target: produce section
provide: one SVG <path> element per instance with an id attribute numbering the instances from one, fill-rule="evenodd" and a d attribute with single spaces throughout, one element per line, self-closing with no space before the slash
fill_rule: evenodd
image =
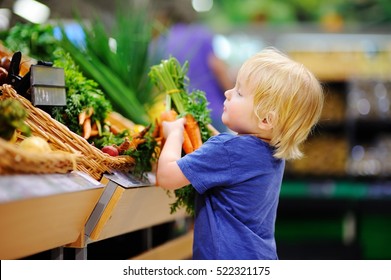
<path id="1" fill-rule="evenodd" d="M 1 258 L 19 258 L 58 247 L 75 248 L 80 253 L 79 258 L 88 258 L 88 247 L 95 243 L 160 224 L 183 218 L 193 213 L 191 186 L 176 194 L 176 199 L 155 186 L 153 181 L 146 185 L 129 186 L 126 182 L 116 182 L 109 174 L 132 171 L 141 181 L 153 171 L 161 139 L 160 125 L 164 114 L 149 111 L 159 102 L 165 103 L 165 113 L 175 110 L 175 114 L 182 116 L 188 111 L 201 112 L 206 108 L 182 108 L 174 100 L 176 94 L 170 94 L 168 98 L 163 94 L 179 88 L 165 85 L 159 88 L 162 81 L 151 83 L 144 84 L 148 68 L 142 54 L 149 39 L 145 37 L 139 54 L 133 44 L 129 61 L 138 55 L 140 60 L 135 72 L 127 73 L 125 64 L 115 71 L 114 66 L 126 61 L 120 53 L 129 40 L 117 41 L 117 56 L 107 49 L 102 52 L 111 54 L 104 62 L 99 61 L 97 50 L 92 34 L 98 32 L 103 42 L 109 39 L 99 25 L 93 25 L 95 30 L 85 30 L 89 35 L 88 48 L 82 53 L 64 37 L 64 48 L 47 51 L 53 56 L 39 55 L 35 59 L 34 53 L 21 48 L 24 53 L 19 74 L 22 78 L 40 58 L 53 61 L 55 67 L 64 68 L 67 91 L 67 106 L 55 108 L 49 111 L 34 107 L 27 98 L 21 96 L 7 82 L 6 72 L 1 70 L 2 92 L 0 96 L 2 109 L 9 106 L 5 102 L 18 101 L 17 118 L 27 120 L 17 124 L 2 134 L 4 114 L 0 114 L 0 133 L 5 140 L 0 139 L 0 179 L 6 174 L 36 173 L 43 174 L 83 172 L 101 185 L 87 193 L 74 192 L 66 203 L 75 199 L 84 200 L 79 215 L 65 217 L 63 230 L 76 219 L 77 225 L 71 224 L 72 233 L 67 236 L 54 236 L 55 242 L 46 245 L 36 227 L 30 229 L 40 247 L 30 250 L 25 242 L 19 252 L 13 253 L 8 247 L 1 251 L 8 253 Z M 292 257 L 290 249 L 301 245 L 303 258 L 311 256 L 310 247 L 326 240 L 325 244 L 338 245 L 336 249 L 342 257 L 383 258 L 391 257 L 382 249 L 391 247 L 384 233 L 372 231 L 374 227 L 389 229 L 390 168 L 389 159 L 390 148 L 389 97 L 390 52 L 388 36 L 369 37 L 383 47 L 348 51 L 339 51 L 336 46 L 326 47 L 335 40 L 341 46 L 340 36 L 323 37 L 295 34 L 278 41 L 279 46 L 313 70 L 324 83 L 327 94 L 322 120 L 304 148 L 305 159 L 288 164 L 281 195 L 280 218 L 276 227 L 282 258 Z M 51 147 L 37 157 L 38 146 L 33 146 L 33 152 L 22 150 L 23 142 L 31 136 L 42 139 Z M 200 127 L 203 142 L 211 135 L 206 111 L 194 117 Z M 2 46 L 2 67 L 6 70 L 14 51 Z M 17 212 L 18 202 L 6 203 L 0 202 L 1 213 Z M 48 195 L 42 204 L 48 212 L 57 200 Z M 288 49 L 286 42 L 293 47 L 295 40 L 309 43 L 303 48 Z M 344 36 L 353 40 L 348 42 L 349 46 L 359 46 L 359 37 Z M 102 203 L 103 196 L 110 188 L 116 195 Z M 322 49 L 307 49 L 317 42 L 327 42 Z M 30 207 L 36 207 L 35 200 L 29 198 L 24 203 Z M 97 206 L 104 208 L 98 217 L 92 215 Z M 5 245 L 11 237 L 2 235 L 0 245 Z M 48 225 L 61 214 L 56 212 L 52 219 L 42 221 Z M 133 80 L 138 86 L 125 85 L 123 80 Z M 22 37 L 14 33 L 15 40 L 26 40 L 33 36 Z M 44 217 L 38 213 L 30 218 L 38 221 Z M 0 222 L 7 228 L 11 222 L 2 218 Z M 121 99 L 119 92 L 126 92 L 126 99 Z M 44 44 L 53 47 L 55 43 L 49 41 Z M 194 100 L 199 100 L 199 94 L 194 92 Z M 37 29 L 33 32 L 45 32 Z"/>
<path id="2" fill-rule="evenodd" d="M 88 244 L 156 225 L 187 217 L 182 208 L 186 205 L 180 204 L 170 211 L 170 205 L 175 205 L 171 195 L 151 183 L 143 184 L 153 167 L 158 151 L 158 138 L 152 133 L 158 130 L 152 122 L 147 125 L 137 124 L 112 109 L 111 101 L 100 88 L 100 84 L 85 76 L 80 70 L 69 53 L 59 47 L 52 53 L 53 65 L 46 65 L 47 69 L 63 69 L 66 92 L 66 104 L 46 107 L 34 106 L 30 95 L 32 84 L 23 95 L 17 93 L 15 84 L 6 84 L 9 80 L 6 76 L 1 86 L 0 99 L 5 110 L 1 112 L 4 119 L 4 126 L 7 130 L 2 133 L 8 138 L 0 141 L 5 144 L 0 151 L 6 155 L 1 161 L 0 174 L 12 174 L 33 173 L 37 176 L 44 176 L 59 173 L 80 172 L 105 189 L 99 193 L 99 199 L 94 201 L 95 207 L 86 211 L 82 209 L 84 226 L 78 228 L 77 238 L 74 234 L 65 241 L 56 241 L 57 248 L 69 247 L 78 250 L 77 258 L 86 258 Z M 14 75 L 24 79 L 31 73 L 27 70 L 23 77 L 20 70 L 20 62 L 15 63 L 13 52 L 4 48 L 4 57 L 10 58 L 10 65 L 15 64 Z M 3 258 L 22 258 L 40 251 L 26 251 L 19 255 L 10 253 Z M 132 180 L 118 182 L 110 175 L 121 174 L 126 177 L 132 176 Z M 198 93 L 194 99 L 193 108 L 197 107 L 195 100 L 202 100 L 202 93 Z M 30 70 L 30 72 L 36 60 L 28 58 Z M 207 133 L 207 119 L 205 114 L 204 133 Z M 40 250 L 56 249 L 56 246 L 47 246 Z M 17 26 L 15 33 L 22 32 L 23 26 Z M 23 30 L 30 32 L 35 29 L 28 26 Z M 52 29 L 47 27 L 46 32 L 50 33 Z M 182 79 L 186 79 L 184 70 Z M 204 100 L 200 108 L 206 104 Z M 22 209 L 28 212 L 28 207 Z M 187 99 L 182 102 L 187 104 Z M 7 247 L 7 252 L 12 250 Z M 31 234 L 37 235 L 37 231 Z"/>

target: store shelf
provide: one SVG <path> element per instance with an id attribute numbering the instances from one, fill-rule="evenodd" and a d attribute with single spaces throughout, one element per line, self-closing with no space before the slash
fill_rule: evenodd
<path id="1" fill-rule="evenodd" d="M 130 259 L 134 260 L 182 260 L 191 259 L 192 255 L 192 251 L 193 237 L 194 232 L 191 230 L 185 234 L 173 240 L 171 240 L 157 247 L 147 251 Z"/>
<path id="2" fill-rule="evenodd" d="M 285 180 L 282 187 L 276 226 L 276 240 L 280 258 L 287 259 L 390 259 L 391 243 L 388 237 L 391 226 L 391 182 L 387 181 L 365 180 L 357 180 L 357 178 L 332 179 L 308 178 Z"/>
<path id="3" fill-rule="evenodd" d="M 84 239 L 81 238 L 72 244 L 69 244 L 68 247 L 87 249 L 88 244 L 150 227 L 172 221 L 179 218 L 183 218 L 187 216 L 184 210 L 171 214 L 170 211 L 170 205 L 174 200 L 174 196 L 170 197 L 165 190 L 155 186 L 153 177 L 147 182 L 141 182 L 129 177 L 130 174 L 115 172 L 113 176 L 108 175 L 104 177 L 101 182 L 106 186 L 95 208 L 87 222 L 84 231 Z M 122 178 L 116 177 L 119 173 Z"/>
<path id="4" fill-rule="evenodd" d="M 283 35 L 278 38 L 276 45 L 287 52 L 294 59 L 302 63 L 315 73 L 318 78 L 324 81 L 345 81 L 353 77 L 387 79 L 391 73 L 390 54 L 390 45 L 391 39 L 390 35 L 378 34 L 304 34 L 292 33 Z"/>
<path id="5" fill-rule="evenodd" d="M 338 199 L 361 200 L 363 201 L 368 200 L 391 200 L 391 182 L 379 182 L 370 180 L 366 182 L 364 180 L 358 181 L 354 179 L 322 179 L 313 177 L 313 180 L 305 179 L 292 179 L 284 180 L 281 190 L 281 198 L 294 198 L 317 199 Z"/>
<path id="6" fill-rule="evenodd" d="M 103 185 L 83 173 L 73 172 L 68 174 L 53 174 L 31 175 L 0 176 L 0 259 L 17 259 L 44 251 L 63 246 L 76 240 L 82 231 L 86 221 L 94 208 L 103 190 Z"/>

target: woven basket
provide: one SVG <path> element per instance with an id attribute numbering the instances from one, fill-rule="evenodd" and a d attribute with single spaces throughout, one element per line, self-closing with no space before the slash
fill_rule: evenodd
<path id="1" fill-rule="evenodd" d="M 76 163 L 76 169 L 86 173 L 97 180 L 101 179 L 104 173 L 109 173 L 113 170 L 130 171 L 134 166 L 135 162 L 134 158 L 127 156 L 121 156 L 113 157 L 105 153 L 88 143 L 88 141 L 72 131 L 66 126 L 52 118 L 51 116 L 42 110 L 33 106 L 30 101 L 20 95 L 9 85 L 3 85 L 0 89 L 2 92 L 0 99 L 5 99 L 9 98 L 18 99 L 28 112 L 26 123 L 32 131 L 32 135 L 39 136 L 47 140 L 52 149 L 56 151 L 62 151 L 72 153 L 80 156 Z"/>
<path id="2" fill-rule="evenodd" d="M 50 173 L 67 173 L 76 169 L 77 163 L 80 158 L 79 155 L 62 152 L 51 152 L 46 154 L 24 151 L 20 149 L 14 144 L 0 138 L 0 175 L 10 174 L 33 173 L 41 174 Z"/>

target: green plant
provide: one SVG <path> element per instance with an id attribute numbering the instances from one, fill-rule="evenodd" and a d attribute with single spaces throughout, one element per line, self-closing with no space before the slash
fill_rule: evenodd
<path id="1" fill-rule="evenodd" d="M 152 34 L 152 28 L 144 9 L 135 5 L 130 7 L 118 5 L 115 16 L 115 22 L 109 31 L 98 18 L 94 19 L 89 26 L 80 20 L 79 21 L 85 34 L 86 42 L 84 49 L 80 49 L 71 42 L 63 29 L 63 33 L 62 45 L 72 56 L 85 74 L 94 79 L 102 88 L 113 105 L 113 109 L 134 122 L 145 125 L 149 123 L 148 109 L 152 106 L 155 101 L 156 95 L 147 76 L 149 68 L 148 59 L 148 49 Z"/>

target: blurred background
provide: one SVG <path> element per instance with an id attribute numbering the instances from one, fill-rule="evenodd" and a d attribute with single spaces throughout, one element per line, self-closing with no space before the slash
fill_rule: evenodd
<path id="1" fill-rule="evenodd" d="M 321 81 L 326 91 L 326 101 L 322 119 L 304 147 L 305 158 L 288 164 L 283 184 L 276 227 L 276 237 L 280 259 L 391 259 L 391 129 L 391 1 L 383 0 L 218 0 L 192 0 L 192 9 L 197 12 L 196 21 L 206 25 L 215 34 L 213 46 L 216 53 L 228 66 L 227 71 L 232 77 L 246 57 L 265 47 L 274 46 L 286 52 L 293 58 L 310 68 Z M 79 0 L 62 1 L 58 0 L 37 1 L 27 0 L 0 0 L 0 31 L 6 31 L 19 22 L 45 23 L 62 21 L 68 25 L 70 36 L 77 40 L 83 40 L 83 35 L 75 21 L 75 14 L 87 21 L 97 16 L 106 27 L 114 25 L 116 8 L 121 1 Z M 138 5 L 146 5 L 156 12 L 164 0 L 144 1 L 132 1 Z M 91 255 L 100 258 L 98 250 L 104 250 L 103 244 L 92 244 Z M 155 229 L 160 237 L 170 230 L 172 225 L 161 225 Z M 133 234 L 131 238 L 137 241 L 140 236 Z M 109 246 L 119 244 L 122 237 Z M 181 9 L 180 0 L 175 5 Z M 117 255 L 111 258 L 123 258 Z"/>

